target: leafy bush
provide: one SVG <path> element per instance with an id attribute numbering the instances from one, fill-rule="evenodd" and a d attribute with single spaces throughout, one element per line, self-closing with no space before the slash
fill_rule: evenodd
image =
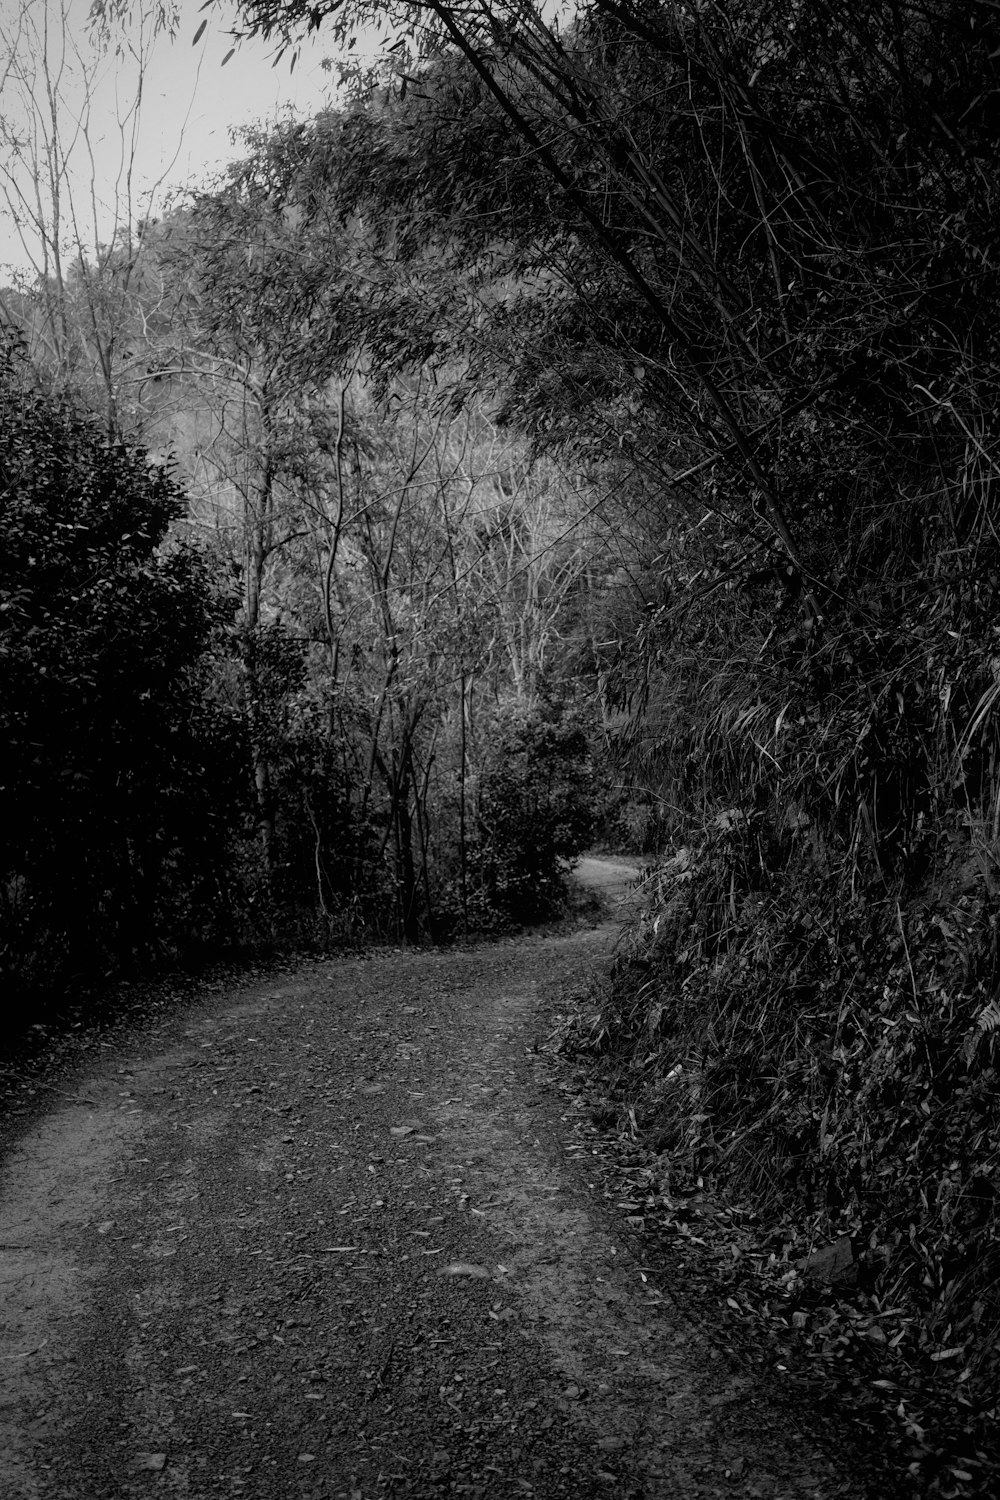
<path id="1" fill-rule="evenodd" d="M 529 921 L 554 910 L 562 895 L 564 867 L 590 842 L 595 824 L 596 787 L 587 737 L 576 714 L 552 707 L 516 708 L 500 716 L 489 742 L 489 755 L 479 780 L 477 813 L 478 837 L 474 855 L 479 903 L 505 921 Z"/>
<path id="2" fill-rule="evenodd" d="M 225 935 L 225 847 L 240 795 L 231 770 L 237 732 L 231 716 L 207 698 L 206 673 L 210 648 L 229 612 L 193 552 L 162 545 L 171 521 L 181 513 L 182 497 L 164 470 L 150 467 L 141 451 L 111 442 L 68 402 L 40 389 L 14 353 L 0 363 L 0 660 L 4 681 L 0 725 L 4 748 L 0 784 L 5 832 L 0 880 L 3 928 L 0 962 L 7 989 L 34 993 L 137 957 L 184 949 Z"/>

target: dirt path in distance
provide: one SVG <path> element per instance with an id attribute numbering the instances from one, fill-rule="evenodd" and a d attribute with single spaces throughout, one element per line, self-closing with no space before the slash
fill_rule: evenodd
<path id="1" fill-rule="evenodd" d="M 817 1500 L 864 1492 L 771 1404 L 755 1373 L 688 1321 L 620 1239 L 600 1200 L 597 1165 L 570 1136 L 574 1090 L 541 1066 L 537 1046 L 549 1029 L 552 998 L 606 960 L 617 929 L 610 923 L 563 937 L 531 937 L 460 952 L 396 952 L 311 963 L 289 977 L 205 997 L 162 1033 L 74 1083 L 8 1154 L 0 1180 L 0 1494 L 7 1500 L 131 1500 L 136 1497 L 369 1500 L 384 1496 L 568 1497 Z M 627 875 L 606 860 L 582 875 L 619 897 Z"/>

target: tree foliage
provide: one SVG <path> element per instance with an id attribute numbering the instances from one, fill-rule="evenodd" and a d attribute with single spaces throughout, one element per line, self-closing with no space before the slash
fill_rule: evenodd
<path id="1" fill-rule="evenodd" d="M 206 695 L 206 653 L 229 612 L 196 555 L 180 547 L 161 548 L 168 526 L 182 511 L 183 498 L 165 471 L 148 466 L 144 453 L 109 441 L 65 399 L 49 395 L 9 350 L 0 369 L 0 658 L 3 664 L 3 967 L 12 990 L 31 989 L 217 938 L 224 915 L 225 849 L 239 799 L 226 763 L 234 748 L 233 723 Z"/>
<path id="2" fill-rule="evenodd" d="M 378 288 L 411 299 L 411 289 L 393 271 L 377 227 L 365 231 L 342 206 L 337 181 L 312 171 L 297 128 L 246 137 L 246 153 L 218 187 L 149 231 L 144 269 L 157 294 L 135 348 L 157 393 L 146 396 L 147 431 L 175 456 L 189 497 L 188 533 L 243 584 L 235 666 L 256 802 L 260 855 L 259 911 L 272 911 L 278 929 L 302 919 L 306 931 L 393 932 L 412 940 L 469 926 L 472 855 L 478 766 L 489 749 L 478 727 L 492 722 L 489 698 L 532 702 L 543 688 L 558 697 L 560 613 L 584 574 L 593 541 L 578 534 L 572 483 L 550 463 L 533 462 L 518 438 L 500 434 L 485 402 L 471 395 L 467 366 L 454 352 L 434 362 L 398 349 L 390 360 L 379 342 Z M 443 293 L 447 279 L 440 267 L 432 274 Z"/>

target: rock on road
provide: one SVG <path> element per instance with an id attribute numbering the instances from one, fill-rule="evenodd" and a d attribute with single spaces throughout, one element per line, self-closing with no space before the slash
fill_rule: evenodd
<path id="1" fill-rule="evenodd" d="M 604 962 L 616 932 L 610 924 L 563 937 L 531 937 L 466 951 L 387 953 L 310 963 L 292 975 L 204 996 L 153 1037 L 140 1038 L 83 1077 L 7 1153 L 0 1182 L 0 1495 L 5 1500 L 123 1500 L 151 1496 L 374 1500 L 378 1497 L 719 1497 L 825 1500 L 845 1492 L 844 1477 L 771 1407 L 750 1372 L 735 1370 L 642 1271 L 602 1208 L 586 1158 L 566 1152 L 568 1095 L 552 1082 L 532 1048 L 548 1031 L 553 995 Z M 622 870 L 582 872 L 612 892 Z"/>

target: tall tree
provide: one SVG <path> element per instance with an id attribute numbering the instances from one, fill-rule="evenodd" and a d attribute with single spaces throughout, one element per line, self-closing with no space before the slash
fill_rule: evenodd
<path id="1" fill-rule="evenodd" d="M 326 510 L 327 480 L 337 473 L 337 438 L 331 435 L 337 399 L 328 394 L 328 378 L 337 369 L 329 349 L 338 285 L 317 256 L 309 267 L 301 259 L 302 246 L 275 197 L 264 151 L 234 168 L 224 189 L 175 214 L 153 232 L 155 263 L 165 291 L 141 349 L 147 377 L 158 386 L 156 440 L 177 455 L 192 495 L 191 523 L 208 527 L 218 542 L 222 537 L 244 584 L 242 670 L 265 881 L 272 883 L 275 859 L 275 814 L 271 778 L 269 707 L 262 696 L 263 657 L 281 609 L 266 600 L 266 578 L 297 539 L 326 532 L 328 548 L 336 550 L 336 525 Z"/>
<path id="2" fill-rule="evenodd" d="M 115 14 L 80 0 L 21 0 L 0 19 L 0 76 L 5 104 L 0 124 L 0 194 L 29 270 L 17 269 L 14 289 L 4 294 L 5 319 L 24 330 L 35 356 L 65 385 L 89 390 L 111 433 L 135 429 L 135 411 L 129 412 L 122 387 L 133 375 L 131 355 L 146 222 L 150 219 L 165 177 L 142 190 L 136 179 L 137 152 L 144 123 L 144 86 L 155 38 L 173 17 L 160 5 L 143 3 Z M 117 168 L 106 174 L 102 162 L 117 157 Z M 184 128 L 182 120 L 175 145 L 179 151 Z M 155 129 L 162 136 L 164 121 L 158 118 Z"/>
<path id="3" fill-rule="evenodd" d="M 427 280 L 425 245 L 479 274 L 484 309 L 478 320 L 439 315 L 442 296 L 408 326 L 433 342 L 464 341 L 481 354 L 482 374 L 507 383 L 506 413 L 538 437 L 622 452 L 661 492 L 679 524 L 719 527 L 712 590 L 767 576 L 755 625 L 775 661 L 760 685 L 773 720 L 790 701 L 812 722 L 835 697 L 842 720 L 833 785 L 847 766 L 871 826 L 898 842 L 919 811 L 884 789 L 907 775 L 903 758 L 883 783 L 862 768 L 870 669 L 876 669 L 877 717 L 890 711 L 895 673 L 908 669 L 914 607 L 934 615 L 936 671 L 955 674 L 948 638 L 921 582 L 950 546 L 963 553 L 962 576 L 981 575 L 989 529 L 982 506 L 969 504 L 997 463 L 991 422 L 998 367 L 991 309 L 998 300 L 994 87 L 1000 59 L 995 8 L 936 0 L 858 8 L 837 0 L 808 14 L 720 0 L 694 10 L 667 2 L 642 7 L 596 0 L 562 30 L 528 6 L 429 4 L 404 12 L 424 17 L 425 59 L 341 122 L 318 123 L 308 142 L 318 171 L 337 177 L 344 212 L 365 213 L 412 270 L 413 301 Z M 287 36 L 330 13 L 269 0 L 250 0 L 243 12 L 252 28 Z M 937 596 L 946 614 L 957 600 L 950 582 Z M 336 28 L 370 11 L 337 11 Z M 402 299 L 384 300 L 386 331 Z M 744 722 L 738 692 L 728 722 Z M 959 723 L 938 727 L 957 744 Z M 853 795 L 824 805 L 858 808 Z"/>

